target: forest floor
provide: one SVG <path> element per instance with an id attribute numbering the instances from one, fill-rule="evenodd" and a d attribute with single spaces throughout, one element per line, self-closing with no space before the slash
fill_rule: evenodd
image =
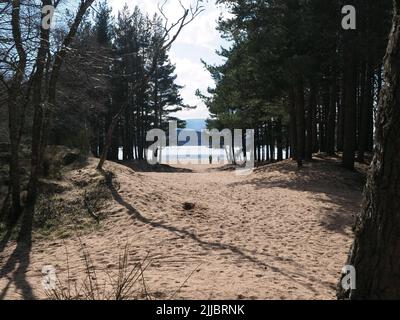
<path id="1" fill-rule="evenodd" d="M 209 166 L 196 166 L 162 167 L 156 172 L 132 165 L 107 162 L 105 170 L 113 173 L 113 182 L 110 188 L 111 197 L 101 209 L 105 216 L 98 227 L 77 237 L 46 239 L 39 237 L 23 245 L 10 241 L 0 253 L 0 298 L 46 298 L 42 285 L 42 268 L 47 265 L 53 265 L 61 277 L 69 272 L 72 279 L 79 281 L 85 267 L 82 261 L 82 246 L 87 250 L 97 269 L 111 272 L 118 269 L 118 258 L 126 243 L 133 258 L 132 264 L 147 258 L 151 263 L 143 274 L 147 291 L 153 298 L 206 299 L 334 299 L 337 282 L 352 241 L 352 226 L 355 214 L 359 211 L 366 166 L 359 166 L 354 173 L 342 169 L 337 158 L 318 157 L 299 171 L 292 160 L 260 167 L 250 176 L 239 176 L 225 167 Z M 69 171 L 62 182 L 74 187 L 65 192 L 74 198 L 80 181 L 89 181 L 98 178 L 93 158 L 86 167 Z"/>

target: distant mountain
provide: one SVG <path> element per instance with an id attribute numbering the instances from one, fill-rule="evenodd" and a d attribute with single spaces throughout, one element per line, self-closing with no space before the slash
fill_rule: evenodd
<path id="1" fill-rule="evenodd" d="M 190 129 L 194 130 L 199 131 L 203 130 L 207 128 L 206 124 L 206 120 L 204 119 L 189 119 L 184 121 L 186 121 L 186 129 Z"/>

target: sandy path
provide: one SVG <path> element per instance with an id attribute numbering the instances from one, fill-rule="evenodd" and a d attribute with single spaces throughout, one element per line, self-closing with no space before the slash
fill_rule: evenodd
<path id="1" fill-rule="evenodd" d="M 119 250 L 127 241 L 136 259 L 143 259 L 148 253 L 153 263 L 146 272 L 146 282 L 150 292 L 160 298 L 168 298 L 175 292 L 190 273 L 196 270 L 176 297 L 186 299 L 333 299 L 340 270 L 344 264 L 351 241 L 353 216 L 359 209 L 362 181 L 360 174 L 347 172 L 338 168 L 335 161 L 317 161 L 299 172 L 290 161 L 262 168 L 249 176 L 237 176 L 231 171 L 223 171 L 206 167 L 191 167 L 192 172 L 135 172 L 127 167 L 109 163 L 106 168 L 114 173 L 114 201 L 110 204 L 103 228 L 82 238 L 98 267 L 110 270 L 115 269 Z M 42 266 L 52 264 L 61 272 L 65 272 L 65 249 L 61 240 L 52 242 L 34 242 L 30 254 L 26 255 L 11 267 L 4 267 L 15 248 L 15 244 L 8 247 L 0 256 L 0 298 L 30 297 L 43 298 L 40 282 Z M 82 268 L 81 257 L 76 239 L 65 240 L 70 252 L 70 268 L 78 275 Z M 183 208 L 183 202 L 195 203 L 195 209 L 187 211 Z M 74 175 L 90 174 L 92 169 L 82 173 L 72 172 L 69 178 L 74 180 Z"/>

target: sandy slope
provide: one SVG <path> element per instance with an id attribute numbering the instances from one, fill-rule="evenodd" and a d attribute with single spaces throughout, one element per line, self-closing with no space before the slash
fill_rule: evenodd
<path id="1" fill-rule="evenodd" d="M 191 272 L 195 271 L 176 297 L 187 299 L 333 299 L 340 269 L 344 265 L 352 237 L 351 228 L 353 216 L 359 209 L 362 187 L 362 175 L 340 169 L 336 160 L 318 160 L 299 171 L 291 161 L 260 168 L 251 176 L 237 176 L 232 172 L 206 166 L 189 168 L 192 172 L 185 170 L 172 170 L 168 172 L 134 172 L 130 167 L 109 163 L 105 166 L 115 174 L 113 194 L 114 199 L 106 211 L 108 216 L 101 229 L 81 238 L 99 269 L 115 270 L 119 250 L 127 241 L 135 258 L 142 259 L 149 253 L 153 263 L 146 273 L 146 280 L 150 293 L 159 298 L 169 298 Z M 0 256 L 0 298 L 42 298 L 41 270 L 44 265 L 54 265 L 60 273 L 66 272 L 65 249 L 61 240 L 52 242 L 34 242 L 30 252 L 24 251 L 24 247 L 15 250 L 15 244 L 10 244 Z M 69 264 L 73 274 L 79 277 L 83 264 L 77 239 L 69 239 L 65 241 L 70 254 Z M 69 173 L 67 179 L 89 179 L 95 174 L 93 162 L 90 167 Z M 195 209 L 187 211 L 183 208 L 183 202 L 195 203 Z"/>

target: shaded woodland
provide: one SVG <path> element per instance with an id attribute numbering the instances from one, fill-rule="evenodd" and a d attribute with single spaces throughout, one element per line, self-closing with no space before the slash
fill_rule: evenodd
<path id="1" fill-rule="evenodd" d="M 256 157 L 258 161 L 281 160 L 284 154 L 299 161 L 300 166 L 303 160 L 311 160 L 313 153 L 322 152 L 331 155 L 343 153 L 343 166 L 353 170 L 355 161 L 364 162 L 366 153 L 373 150 L 373 124 L 382 83 L 382 60 L 385 53 L 392 15 L 392 4 L 390 0 L 378 1 L 302 1 L 298 0 L 247 1 L 221 0 L 217 2 L 227 6 L 231 18 L 219 20 L 219 29 L 223 37 L 231 41 L 231 49 L 221 48 L 218 53 L 227 60 L 222 66 L 206 65 L 216 83 L 216 87 L 209 89 L 207 93 L 197 92 L 208 106 L 212 117 L 208 125 L 218 128 L 256 128 Z M 341 25 L 343 15 L 340 10 L 345 5 L 354 5 L 357 10 L 357 30 L 344 30 Z"/>

